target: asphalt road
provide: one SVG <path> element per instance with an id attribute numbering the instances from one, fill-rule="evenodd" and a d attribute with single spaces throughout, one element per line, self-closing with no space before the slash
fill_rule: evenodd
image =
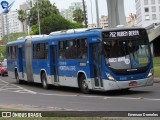
<path id="1" fill-rule="evenodd" d="M 156 83 L 152 86 L 136 88 L 132 88 L 131 90 L 126 92 L 119 90 L 120 91 L 98 92 L 92 92 L 91 94 L 87 94 L 87 95 L 79 92 L 79 89 L 66 87 L 52 87 L 48 90 L 43 89 L 40 84 L 32 84 L 26 83 L 20 84 L 20 85 L 15 83 L 15 79 L 8 77 L 0 77 L 0 107 L 2 106 L 9 107 L 13 107 L 19 109 L 40 110 L 74 110 L 72 111 L 79 110 L 88 111 L 92 110 L 97 111 L 159 111 L 160 109 L 160 83 Z"/>

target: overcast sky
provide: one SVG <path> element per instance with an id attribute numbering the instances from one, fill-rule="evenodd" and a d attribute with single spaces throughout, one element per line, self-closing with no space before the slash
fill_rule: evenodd
<path id="1" fill-rule="evenodd" d="M 96 16 L 95 12 L 96 14 L 95 7 L 95 0 L 85 0 L 87 5 L 88 21 L 90 25 L 92 22 L 92 15 L 93 17 L 93 23 L 97 22 L 96 21 Z M 67 9 L 73 1 L 74 2 L 82 2 L 82 0 L 49 0 L 52 2 L 50 3 L 55 3 L 59 10 L 63 9 Z M 126 17 L 127 15 L 128 17 L 130 13 L 136 13 L 135 6 L 135 0 L 124 0 L 124 4 Z M 100 17 L 102 15 L 106 15 L 108 14 L 107 9 L 107 7 L 106 0 L 98 0 L 99 8 L 99 13 Z M 19 5 L 23 4 L 26 0 L 16 0 L 11 10 L 19 9 Z M 91 9 L 92 8 L 93 13 L 92 11 L 91 13 Z M 91 3 L 92 3 L 92 7 L 91 7 Z M 94 14 L 91 14 L 92 13 Z"/>

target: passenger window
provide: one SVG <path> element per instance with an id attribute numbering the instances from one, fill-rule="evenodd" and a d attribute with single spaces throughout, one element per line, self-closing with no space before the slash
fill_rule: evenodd
<path id="1" fill-rule="evenodd" d="M 84 39 L 79 39 L 77 40 L 78 52 L 77 51 L 78 55 L 78 59 L 87 59 L 88 57 L 88 41 L 85 37 Z"/>
<path id="2" fill-rule="evenodd" d="M 76 59 L 77 57 L 77 49 L 76 40 L 69 40 L 68 42 L 67 40 L 66 51 L 66 59 Z"/>
<path id="3" fill-rule="evenodd" d="M 33 44 L 33 59 L 48 59 L 48 44 L 46 43 L 40 43 L 36 44 Z"/>
<path id="4" fill-rule="evenodd" d="M 8 48 L 8 59 L 14 59 L 12 60 L 17 59 L 18 50 L 16 49 L 18 49 L 17 46 L 12 46 Z"/>
<path id="5" fill-rule="evenodd" d="M 65 41 L 60 41 L 59 44 L 59 59 L 65 59 Z"/>
<path id="6" fill-rule="evenodd" d="M 88 57 L 88 40 L 85 38 L 81 39 L 74 40 L 76 39 L 71 40 L 61 41 L 59 43 L 59 59 L 87 59 Z"/>

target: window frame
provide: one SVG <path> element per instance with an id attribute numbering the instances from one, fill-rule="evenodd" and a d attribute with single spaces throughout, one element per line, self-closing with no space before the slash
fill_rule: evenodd
<path id="1" fill-rule="evenodd" d="M 74 39 L 73 37 L 73 39 L 61 40 L 58 42 L 58 51 L 59 57 L 57 57 L 61 60 L 67 60 L 82 59 L 88 59 L 88 50 L 89 52 L 88 47 L 88 45 L 86 49 L 81 47 L 85 44 L 82 45 L 82 40 L 84 40 L 82 39 L 87 40 L 87 46 L 88 44 L 88 38 L 84 37 L 86 38 L 82 37 L 84 38 L 78 38 Z M 82 53 L 85 51 L 87 53 L 85 58 L 85 56 L 81 58 L 80 56 L 79 58 L 80 52 L 81 51 L 83 51 Z M 70 43 L 68 42 L 70 42 L 73 41 L 73 45 L 71 46 L 69 46 Z M 79 42 L 79 39 L 81 43 L 77 43 Z"/>
<path id="2" fill-rule="evenodd" d="M 48 59 L 48 42 L 43 42 L 39 43 L 33 43 L 32 46 L 32 59 L 35 60 L 44 60 Z"/>

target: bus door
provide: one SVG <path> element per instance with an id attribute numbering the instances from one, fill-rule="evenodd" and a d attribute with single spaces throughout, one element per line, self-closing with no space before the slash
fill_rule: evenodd
<path id="1" fill-rule="evenodd" d="M 91 46 L 92 56 L 92 60 L 91 58 L 92 62 L 92 71 L 93 69 L 92 73 L 94 78 L 94 82 L 95 88 L 102 88 L 103 87 L 102 76 L 102 68 L 101 63 L 102 65 L 101 59 L 102 61 L 101 55 L 101 51 L 102 47 L 101 49 L 101 43 L 92 43 Z"/>
<path id="2" fill-rule="evenodd" d="M 23 73 L 22 74 L 22 78 L 24 78 L 24 72 L 23 69 L 24 71 L 23 66 L 23 55 L 21 54 L 23 54 L 22 50 L 23 52 L 22 48 L 23 49 L 20 45 L 18 48 L 18 68 L 19 72 Z"/>
<path id="3" fill-rule="evenodd" d="M 55 45 L 51 45 L 51 49 L 50 49 L 52 54 L 51 55 L 51 60 L 50 58 L 51 62 L 50 60 L 51 65 L 51 69 L 53 69 L 50 71 L 53 71 L 54 78 L 54 82 L 57 83 L 59 82 L 58 71 L 58 67 L 57 56 L 58 58 L 57 53 L 57 46 Z"/>

